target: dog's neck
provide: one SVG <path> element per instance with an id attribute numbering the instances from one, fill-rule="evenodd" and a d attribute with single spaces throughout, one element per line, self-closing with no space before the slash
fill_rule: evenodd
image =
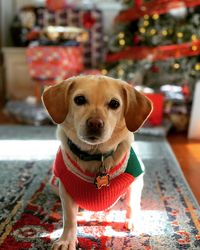
<path id="1" fill-rule="evenodd" d="M 73 143 L 71 139 L 67 138 L 67 144 L 69 148 L 75 156 L 76 155 L 80 160 L 87 161 L 102 161 L 113 154 L 114 151 L 112 150 L 108 152 L 105 153 L 91 154 L 86 151 L 81 150 L 75 143 Z"/>

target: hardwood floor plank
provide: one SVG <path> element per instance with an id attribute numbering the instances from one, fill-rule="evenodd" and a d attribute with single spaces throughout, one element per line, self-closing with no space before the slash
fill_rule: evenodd
<path id="1" fill-rule="evenodd" d="M 173 150 L 185 176 L 188 183 L 196 198 L 200 205 L 200 141 L 190 140 L 187 139 L 186 135 L 171 135 L 167 138 Z"/>

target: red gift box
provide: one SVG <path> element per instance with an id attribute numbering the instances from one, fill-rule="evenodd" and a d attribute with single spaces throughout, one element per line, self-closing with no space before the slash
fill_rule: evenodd
<path id="1" fill-rule="evenodd" d="M 67 5 L 67 1 L 65 0 L 55 0 L 57 1 L 53 0 L 46 0 L 46 5 L 48 9 L 52 11 L 56 11 L 62 9 L 64 9 Z"/>
<path id="2" fill-rule="evenodd" d="M 30 74 L 33 79 L 42 80 L 47 80 L 64 79 L 77 74 L 81 72 L 83 68 L 83 54 L 82 47 L 77 46 L 75 47 L 48 46 L 39 46 L 37 47 L 29 47 L 26 53 L 29 69 Z"/>
<path id="3" fill-rule="evenodd" d="M 148 119 L 148 123 L 153 126 L 157 126 L 162 124 L 163 118 L 164 100 L 164 96 L 162 94 L 156 93 L 145 93 L 145 97 L 146 96 L 152 101 L 153 105 L 153 110 L 149 118 Z"/>

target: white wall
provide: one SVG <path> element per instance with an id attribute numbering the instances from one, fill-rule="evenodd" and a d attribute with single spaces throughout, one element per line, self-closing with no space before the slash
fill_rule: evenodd
<path id="1" fill-rule="evenodd" d="M 18 10 L 22 7 L 26 5 L 32 5 L 37 6 L 44 5 L 45 1 L 46 0 L 14 0 L 15 2 L 15 6 L 16 10 Z"/>
<path id="2" fill-rule="evenodd" d="M 0 8 L 1 13 L 0 18 L 1 18 L 0 22 L 1 28 L 1 35 L 0 33 L 1 39 L 1 43 L 2 47 L 6 45 L 10 45 L 11 43 L 10 34 L 10 30 L 9 28 L 11 25 L 14 15 L 13 13 L 15 12 L 15 7 L 14 3 L 16 3 L 12 0 L 11 1 L 5 0 L 0 0 L 1 2 L 1 10 Z"/>
<path id="3" fill-rule="evenodd" d="M 189 128 L 188 133 L 188 138 L 191 139 L 196 139 L 200 140 L 200 82 L 199 80 L 196 84 L 196 88 L 195 89 L 193 102 L 192 106 L 192 110 L 191 112 Z"/>

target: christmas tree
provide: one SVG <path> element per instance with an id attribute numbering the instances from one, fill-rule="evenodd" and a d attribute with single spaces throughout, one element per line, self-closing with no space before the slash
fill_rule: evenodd
<path id="1" fill-rule="evenodd" d="M 200 78 L 200 0 L 184 0 L 180 1 L 156 0 L 147 1 L 137 0 L 124 0 L 123 2 L 125 7 L 116 18 L 112 34 L 109 38 L 109 52 L 107 58 L 109 65 L 108 75 L 126 80 L 135 84 L 146 85 L 158 90 L 161 85 L 170 84 L 174 84 L 183 87 L 183 90 L 190 91 L 190 97 L 192 97 L 196 81 Z"/>

